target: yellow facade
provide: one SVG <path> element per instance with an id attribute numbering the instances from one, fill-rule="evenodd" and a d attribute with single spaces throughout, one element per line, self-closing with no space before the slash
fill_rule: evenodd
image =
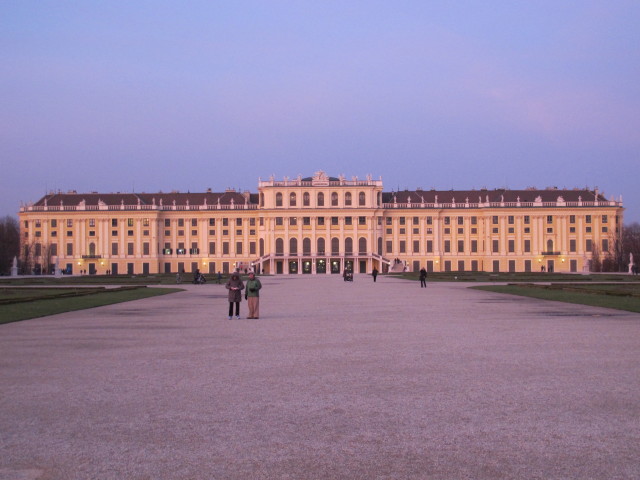
<path id="1" fill-rule="evenodd" d="M 430 271 L 467 271 L 514 272 L 532 271 L 587 272 L 593 255 L 607 253 L 621 235 L 623 206 L 621 201 L 607 200 L 596 191 L 547 189 L 543 190 L 416 191 L 384 192 L 382 180 L 333 178 L 319 172 L 310 178 L 259 181 L 257 194 L 229 191 L 218 193 L 99 194 L 55 193 L 20 209 L 22 260 L 36 272 L 58 268 L 69 273 L 121 274 L 188 273 L 198 270 L 208 273 L 255 269 L 271 274 L 339 274 L 347 267 L 358 273 L 370 273 L 374 267 L 380 271 L 415 271 L 425 266 Z"/>

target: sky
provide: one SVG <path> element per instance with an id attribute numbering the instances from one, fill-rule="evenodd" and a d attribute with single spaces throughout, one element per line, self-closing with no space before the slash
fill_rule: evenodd
<path id="1" fill-rule="evenodd" d="M 349 0 L 63 1 L 3 0 L 0 7 L 0 216 L 16 215 L 21 205 L 36 201 L 49 191 L 122 192 L 257 190 L 258 179 L 310 176 L 320 169 L 333 176 L 382 178 L 385 192 L 399 189 L 596 188 L 625 205 L 625 224 L 640 221 L 640 3 L 635 0 L 438 1 L 422 0 Z"/>

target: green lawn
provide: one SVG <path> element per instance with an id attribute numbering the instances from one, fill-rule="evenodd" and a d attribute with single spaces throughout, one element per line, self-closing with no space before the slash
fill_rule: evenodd
<path id="1" fill-rule="evenodd" d="M 59 277 L 46 276 L 0 277 L 0 286 L 33 285 L 118 285 L 126 284 L 129 285 L 141 285 L 176 284 L 176 274 L 151 274 L 149 275 L 76 275 L 72 276 L 68 275 L 64 275 Z M 184 284 L 192 281 L 192 276 L 186 274 L 182 276 Z M 207 279 L 211 281 L 215 278 L 211 274 Z"/>
<path id="2" fill-rule="evenodd" d="M 640 313 L 640 284 L 590 284 L 582 285 L 574 283 L 570 284 L 532 285 L 523 284 L 517 285 L 495 285 L 471 287 L 476 289 L 524 296 L 541 299 L 616 309 Z"/>
<path id="3" fill-rule="evenodd" d="M 522 272 L 514 273 L 502 272 L 498 273 L 484 272 L 433 272 L 428 274 L 427 281 L 464 282 L 569 282 L 577 283 L 582 282 L 623 282 L 636 283 L 640 284 L 640 275 L 635 276 L 626 274 L 615 273 L 593 274 L 545 273 L 537 272 Z M 419 277 L 419 272 L 409 272 L 398 274 L 390 273 L 388 276 L 418 281 Z"/>
<path id="4" fill-rule="evenodd" d="M 72 311 L 85 309 L 172 293 L 182 290 L 178 288 L 148 288 L 142 286 L 138 287 L 111 288 L 109 289 L 99 288 L 0 288 L 0 324 Z"/>

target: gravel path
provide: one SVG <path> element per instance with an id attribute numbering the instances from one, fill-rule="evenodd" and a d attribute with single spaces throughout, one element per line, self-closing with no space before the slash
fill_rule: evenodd
<path id="1" fill-rule="evenodd" d="M 357 275 L 352 284 L 330 275 L 262 277 L 261 320 L 227 320 L 226 290 L 220 285 L 184 285 L 185 292 L 0 326 L 0 480 L 168 479 L 395 479 L 640 479 L 640 315 L 471 290 L 465 284 L 432 283 L 424 290 L 415 282 Z"/>

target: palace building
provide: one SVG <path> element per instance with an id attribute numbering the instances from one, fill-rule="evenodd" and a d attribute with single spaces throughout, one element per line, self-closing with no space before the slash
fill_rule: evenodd
<path id="1" fill-rule="evenodd" d="M 621 234 L 623 209 L 622 200 L 606 199 L 597 189 L 453 190 L 383 191 L 383 180 L 331 177 L 321 171 L 308 178 L 258 181 L 258 193 L 234 191 L 194 193 L 52 193 L 19 209 L 23 262 L 37 272 L 59 268 L 66 273 L 111 274 L 143 274 L 189 272 L 211 273 L 253 269 L 266 274 L 338 274 L 349 268 L 356 273 L 418 270 L 425 266 L 429 272 L 458 271 L 519 272 L 536 271 L 587 272 L 595 255 L 607 254 Z"/>

